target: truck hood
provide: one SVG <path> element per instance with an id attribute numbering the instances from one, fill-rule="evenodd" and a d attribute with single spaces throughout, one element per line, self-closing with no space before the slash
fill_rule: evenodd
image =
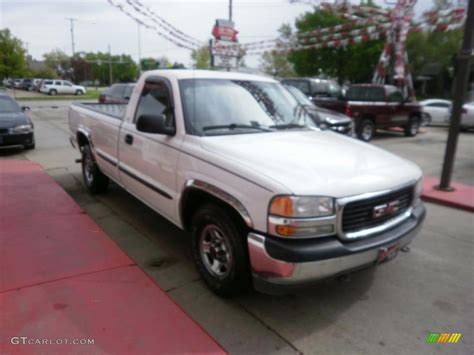
<path id="1" fill-rule="evenodd" d="M 259 182 L 264 183 L 266 179 L 270 179 L 286 187 L 291 193 L 306 195 L 323 195 L 335 197 L 343 197 L 397 187 L 410 182 L 414 182 L 421 177 L 421 170 L 414 164 L 377 147 L 342 135 L 327 131 L 285 131 L 281 132 L 233 135 L 206 137 L 202 138 L 202 148 L 220 156 L 237 165 L 243 165 L 255 172 L 255 178 L 260 178 Z"/>

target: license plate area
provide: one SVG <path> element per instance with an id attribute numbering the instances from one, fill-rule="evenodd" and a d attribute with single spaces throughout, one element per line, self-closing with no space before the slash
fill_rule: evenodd
<path id="1" fill-rule="evenodd" d="M 376 264 L 381 264 L 387 262 L 395 258 L 398 254 L 398 252 L 400 248 L 399 243 L 397 243 L 387 247 L 380 248 L 378 252 Z"/>

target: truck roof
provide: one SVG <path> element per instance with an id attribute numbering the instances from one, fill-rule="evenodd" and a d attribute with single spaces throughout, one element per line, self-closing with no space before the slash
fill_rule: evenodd
<path id="1" fill-rule="evenodd" d="M 177 79 L 194 79 L 192 78 L 201 79 L 224 79 L 237 80 L 260 81 L 277 83 L 277 81 L 269 77 L 255 75 L 243 73 L 205 70 L 176 69 L 163 69 L 161 70 L 155 70 L 146 72 L 149 75 L 162 75 L 168 77 L 173 77 Z"/>

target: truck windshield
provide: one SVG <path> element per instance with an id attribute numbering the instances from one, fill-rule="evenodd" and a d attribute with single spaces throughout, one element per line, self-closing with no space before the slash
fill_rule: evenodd
<path id="1" fill-rule="evenodd" d="M 241 80 L 219 79 L 184 79 L 179 82 L 185 117 L 187 133 L 195 135 L 214 135 L 271 132 L 277 130 L 307 129 L 315 126 L 307 112 L 281 84 L 268 82 Z"/>

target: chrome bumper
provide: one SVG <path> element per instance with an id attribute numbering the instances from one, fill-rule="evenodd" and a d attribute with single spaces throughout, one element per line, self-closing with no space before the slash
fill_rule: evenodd
<path id="1" fill-rule="evenodd" d="M 316 239 L 308 241 L 285 241 L 286 245 L 282 247 L 278 246 L 279 241 L 274 242 L 274 238 L 255 233 L 249 233 L 248 238 L 249 253 L 254 285 L 256 290 L 267 293 L 279 293 L 285 289 L 310 283 L 333 276 L 350 272 L 376 263 L 378 254 L 381 249 L 397 244 L 400 249 L 409 244 L 419 231 L 425 216 L 425 207 L 420 203 L 412 212 L 409 218 L 399 225 L 379 235 L 350 242 L 343 242 L 334 236 L 323 239 Z M 300 243 L 300 246 L 293 248 L 291 242 Z M 298 258 L 306 259 L 299 263 Z M 276 251 L 275 244 L 281 249 Z M 302 247 L 301 243 L 306 243 Z"/>

